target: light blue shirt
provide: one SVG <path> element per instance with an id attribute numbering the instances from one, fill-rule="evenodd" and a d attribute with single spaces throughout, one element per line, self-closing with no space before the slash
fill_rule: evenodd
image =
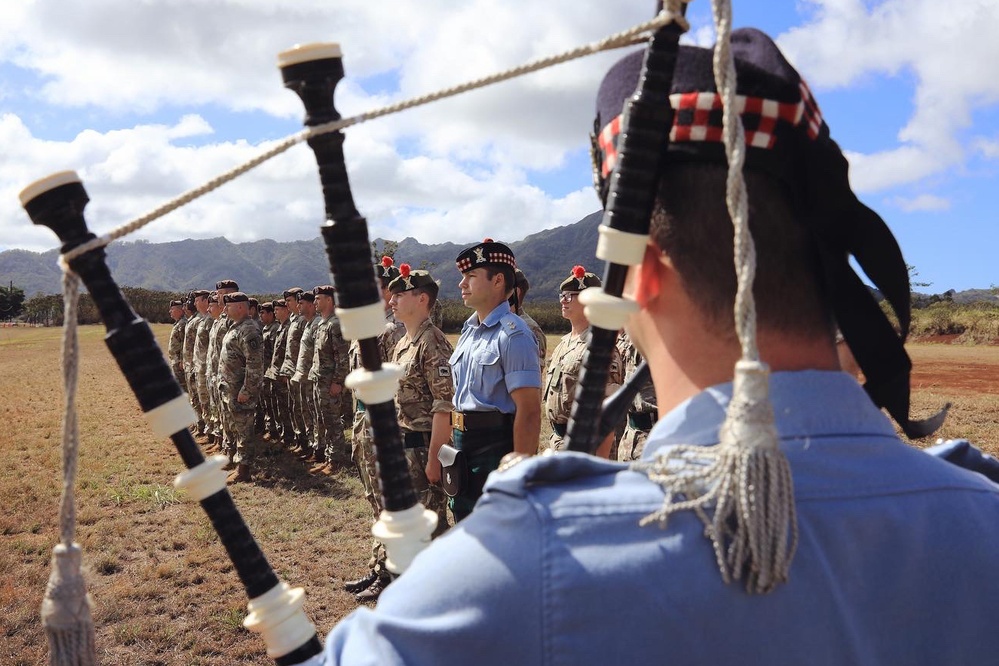
<path id="1" fill-rule="evenodd" d="M 619 464 L 569 452 L 533 458 L 492 475 L 474 512 L 418 556 L 407 572 L 384 592 L 375 609 L 359 608 L 329 634 L 324 655 L 310 664 L 433 665 L 725 664 L 894 665 L 987 664 L 999 660 L 999 571 L 999 487 L 983 477 L 905 445 L 855 381 L 845 373 L 809 371 L 772 375 L 771 393 L 780 439 L 792 467 L 800 540 L 787 583 L 769 595 L 749 596 L 739 583 L 724 585 L 700 520 L 690 514 L 677 514 L 666 528 L 638 525 L 640 519 L 661 507 L 663 492 L 643 475 Z M 732 386 L 718 385 L 673 409 L 652 431 L 644 455 L 650 457 L 671 443 L 715 444 Z"/>
<path id="2" fill-rule="evenodd" d="M 459 339 L 449 360 L 455 389 L 453 401 L 457 411 L 495 411 L 512 415 L 517 409 L 510 393 L 519 388 L 540 388 L 540 363 L 533 333 L 522 319 L 510 311 L 508 303 L 504 300 L 480 324 L 475 313 L 465 321 Z"/>

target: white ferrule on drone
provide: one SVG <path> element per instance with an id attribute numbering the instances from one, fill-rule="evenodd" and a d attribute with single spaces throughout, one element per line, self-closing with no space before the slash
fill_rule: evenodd
<path id="1" fill-rule="evenodd" d="M 198 422 L 198 418 L 191 405 L 189 397 L 185 392 L 181 395 L 143 414 L 155 435 L 160 438 L 167 438 Z"/>
<path id="2" fill-rule="evenodd" d="M 418 503 L 408 509 L 394 512 L 382 511 L 378 520 L 372 528 L 372 535 L 386 546 L 386 567 L 392 574 L 401 574 L 409 567 L 415 557 L 429 544 L 431 535 L 437 526 L 438 517 L 435 513 L 426 509 L 422 504 Z"/>
<path id="3" fill-rule="evenodd" d="M 390 363 L 384 363 L 379 370 L 373 371 L 360 368 L 353 371 L 348 375 L 345 381 L 346 387 L 356 392 L 358 398 L 364 403 L 373 405 L 392 401 L 396 394 L 403 371 L 398 365 Z M 384 309 L 382 311 L 382 330 L 384 330 Z"/>
<path id="4" fill-rule="evenodd" d="M 227 457 L 223 455 L 216 455 L 210 457 L 200 464 L 177 475 L 174 481 L 174 486 L 187 492 L 190 497 L 196 501 L 200 501 L 226 488 L 226 473 L 222 468 L 229 462 Z"/>
<path id="5" fill-rule="evenodd" d="M 303 611 L 305 596 L 303 588 L 292 588 L 285 582 L 280 582 L 277 586 L 248 603 L 249 613 L 242 625 L 251 632 L 260 633 L 267 647 L 267 655 L 272 658 L 279 658 L 292 652 L 309 641 L 316 633 L 315 627 Z"/>
<path id="6" fill-rule="evenodd" d="M 638 305 L 634 301 L 620 297 L 611 296 L 598 287 L 590 287 L 579 293 L 579 302 L 583 304 L 585 314 L 591 325 L 607 330 L 616 331 L 624 327 L 631 315 L 639 310 Z"/>
<path id="7" fill-rule="evenodd" d="M 336 308 L 335 313 L 339 320 L 343 337 L 349 340 L 362 340 L 370 338 L 376 338 L 385 331 L 385 305 L 379 298 L 378 303 L 346 309 Z"/>

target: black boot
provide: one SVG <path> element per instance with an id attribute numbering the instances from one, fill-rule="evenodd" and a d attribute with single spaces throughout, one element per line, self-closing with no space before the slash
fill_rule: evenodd
<path id="1" fill-rule="evenodd" d="M 376 601 L 384 590 L 392 582 L 393 578 L 388 572 L 383 571 L 378 576 L 376 580 L 366 589 L 354 596 L 357 601 L 362 603 L 367 602 Z"/>
<path id="2" fill-rule="evenodd" d="M 361 578 L 344 583 L 343 588 L 346 592 L 356 594 L 366 589 L 372 585 L 378 577 L 378 572 L 374 570 L 369 570 L 367 574 Z"/>

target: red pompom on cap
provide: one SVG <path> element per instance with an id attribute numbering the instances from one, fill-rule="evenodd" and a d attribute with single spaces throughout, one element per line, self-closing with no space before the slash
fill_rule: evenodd
<path id="1" fill-rule="evenodd" d="M 579 279 L 585 277 L 585 268 L 580 265 L 575 265 L 572 270 L 572 274 L 575 278 Z"/>
<path id="2" fill-rule="evenodd" d="M 382 257 L 381 261 L 381 265 L 386 268 L 390 267 L 395 263 L 392 257 L 386 255 Z"/>
<path id="3" fill-rule="evenodd" d="M 399 266 L 400 274 L 403 278 L 409 277 L 411 271 L 411 267 L 408 263 L 404 263 Z"/>
<path id="4" fill-rule="evenodd" d="M 495 241 L 492 238 L 488 238 L 483 239 L 484 244 L 485 243 L 491 243 Z"/>

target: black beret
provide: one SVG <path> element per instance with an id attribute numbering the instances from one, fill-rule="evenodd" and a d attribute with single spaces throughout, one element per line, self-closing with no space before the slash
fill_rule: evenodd
<path id="1" fill-rule="evenodd" d="M 332 297 L 335 295 L 335 288 L 331 285 L 316 285 L 313 290 L 314 295 L 324 295 Z"/>
<path id="2" fill-rule="evenodd" d="M 223 289 L 239 289 L 238 285 L 236 281 L 229 279 L 217 281 L 215 288 L 216 290 Z"/>
<path id="3" fill-rule="evenodd" d="M 298 299 L 299 294 L 303 293 L 303 289 L 299 287 L 293 287 L 286 290 L 282 294 L 284 298 L 293 298 Z"/>
<path id="4" fill-rule="evenodd" d="M 250 307 L 258 308 L 259 310 L 259 303 L 258 299 L 251 297 L 248 300 Z"/>
<path id="5" fill-rule="evenodd" d="M 394 266 L 394 259 L 387 255 L 382 257 L 380 264 L 377 268 L 377 273 L 383 288 L 388 286 L 391 281 L 400 275 L 400 269 Z"/>
<path id="6" fill-rule="evenodd" d="M 300 300 L 310 302 L 314 302 L 315 298 L 315 294 L 310 291 L 304 291 L 297 295 Z"/>
<path id="7" fill-rule="evenodd" d="M 184 300 L 171 300 L 170 303 L 170 307 L 183 307 L 184 305 Z"/>
<path id="8" fill-rule="evenodd" d="M 259 308 L 260 311 L 265 311 L 273 313 L 274 309 L 274 303 L 270 301 L 260 303 Z"/>
<path id="9" fill-rule="evenodd" d="M 228 304 L 228 303 L 232 303 L 249 302 L 249 297 L 245 293 L 237 291 L 224 295 L 224 302 Z"/>
<path id="10" fill-rule="evenodd" d="M 206 298 L 210 296 L 210 292 L 206 290 L 196 290 L 191 292 L 191 297 L 194 298 L 200 298 L 198 297 Z"/>
<path id="11" fill-rule="evenodd" d="M 288 306 L 283 298 L 282 299 L 278 299 L 274 301 L 273 302 L 273 307 L 278 308 L 276 307 L 286 308 L 286 310 Z"/>

